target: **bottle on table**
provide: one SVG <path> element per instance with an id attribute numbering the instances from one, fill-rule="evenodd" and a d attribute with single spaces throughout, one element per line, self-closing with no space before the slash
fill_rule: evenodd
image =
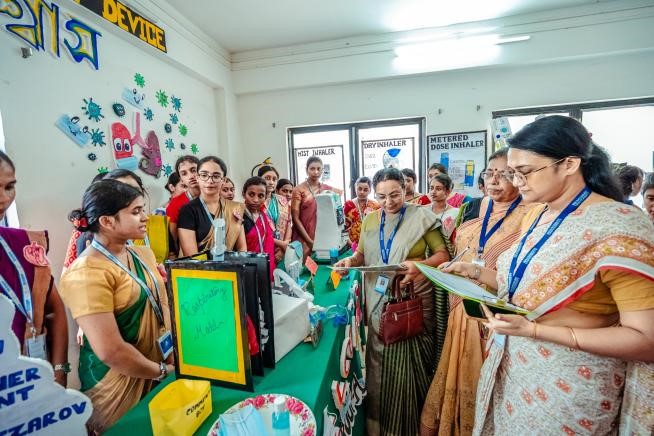
<path id="1" fill-rule="evenodd" d="M 272 422 L 273 434 L 275 436 L 290 436 L 290 414 L 286 406 L 286 401 L 284 397 L 280 397 L 275 399 L 273 406 Z"/>

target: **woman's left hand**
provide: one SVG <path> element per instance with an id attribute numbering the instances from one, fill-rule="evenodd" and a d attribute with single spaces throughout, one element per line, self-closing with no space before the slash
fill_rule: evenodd
<path id="1" fill-rule="evenodd" d="M 410 282 L 415 281 L 418 276 L 423 274 L 415 267 L 415 262 L 411 261 L 406 261 L 401 263 L 401 265 L 405 266 L 406 270 L 399 272 L 399 273 L 404 275 L 404 279 L 399 283 L 402 285 L 406 285 Z"/>
<path id="2" fill-rule="evenodd" d="M 482 303 L 481 306 L 488 321 L 483 323 L 491 332 L 495 332 L 499 334 L 514 336 L 532 337 L 534 332 L 535 327 L 534 323 L 529 321 L 523 315 L 498 314 L 494 314 L 488 309 L 486 305 Z"/>

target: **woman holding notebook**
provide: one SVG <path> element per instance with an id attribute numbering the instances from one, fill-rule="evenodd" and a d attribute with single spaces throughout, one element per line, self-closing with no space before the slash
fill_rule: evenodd
<path id="1" fill-rule="evenodd" d="M 612 176 L 608 155 L 592 142 L 586 129 L 573 118 L 550 115 L 531 123 L 509 140 L 508 162 L 514 183 L 519 189 L 525 202 L 545 202 L 545 209 L 535 209 L 525 217 L 521 239 L 497 259 L 497 271 L 471 263 L 458 262 L 444 269 L 476 280 L 498 290 L 498 295 L 530 311 L 530 315 L 494 315 L 486 308 L 487 324 L 493 334 L 488 357 L 483 366 L 477 394 L 474 434 L 511 434 L 528 428 L 530 433 L 615 434 L 617 428 L 621 434 L 651 434 L 654 424 L 650 406 L 654 403 L 653 379 L 654 346 L 654 228 L 638 208 L 621 203 L 622 195 Z"/>
<path id="2" fill-rule="evenodd" d="M 421 418 L 421 435 L 468 435 L 472 433 L 475 410 L 475 398 L 483 357 L 485 342 L 481 338 L 479 321 L 467 316 L 460 298 L 453 294 L 449 294 L 449 305 L 450 311 L 443 351 L 424 406 Z M 461 261 L 474 263 L 495 270 L 497 258 L 519 238 L 522 219 L 532 207 L 525 205 L 516 187 L 512 184 L 507 172 L 507 148 L 502 148 L 490 156 L 486 170 L 482 173 L 489 195 L 482 200 L 479 216 L 463 223 L 457 230 L 456 249 Z M 444 175 L 436 175 L 432 182 L 437 178 Z"/>
<path id="3" fill-rule="evenodd" d="M 366 399 L 366 426 L 368 435 L 415 435 L 419 432 L 420 415 L 427 390 L 438 359 L 438 345 L 437 318 L 434 311 L 436 295 L 434 287 L 417 269 L 415 262 L 420 262 L 434 267 L 450 259 L 448 244 L 442 233 L 439 219 L 430 209 L 405 203 L 404 175 L 398 170 L 390 167 L 377 172 L 373 179 L 373 188 L 381 209 L 370 212 L 363 220 L 359 242 L 354 255 L 334 265 L 344 267 L 403 264 L 406 268 L 402 284 L 414 281 L 415 295 L 422 301 L 423 333 L 385 346 L 381 336 L 381 313 L 391 293 L 393 272 L 380 274 L 366 273 L 364 285 L 368 328 L 366 355 L 366 386 L 368 393 Z M 441 335 L 445 333 L 444 320 Z"/>

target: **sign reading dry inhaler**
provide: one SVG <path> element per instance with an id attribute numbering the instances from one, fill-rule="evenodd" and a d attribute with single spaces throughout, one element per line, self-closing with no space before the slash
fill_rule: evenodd
<path id="1" fill-rule="evenodd" d="M 166 45 L 165 34 L 164 30 L 146 19 L 119 1 L 115 0 L 74 0 L 79 4 L 99 15 L 124 30 L 139 38 L 148 44 L 164 52 L 167 52 Z"/>

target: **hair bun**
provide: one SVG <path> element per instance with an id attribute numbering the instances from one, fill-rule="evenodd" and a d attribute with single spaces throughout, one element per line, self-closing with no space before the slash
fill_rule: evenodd
<path id="1" fill-rule="evenodd" d="M 84 213 L 81 209 L 76 209 L 71 211 L 68 217 L 69 221 L 72 223 L 76 230 L 81 232 L 85 232 L 89 230 L 88 220 Z"/>

